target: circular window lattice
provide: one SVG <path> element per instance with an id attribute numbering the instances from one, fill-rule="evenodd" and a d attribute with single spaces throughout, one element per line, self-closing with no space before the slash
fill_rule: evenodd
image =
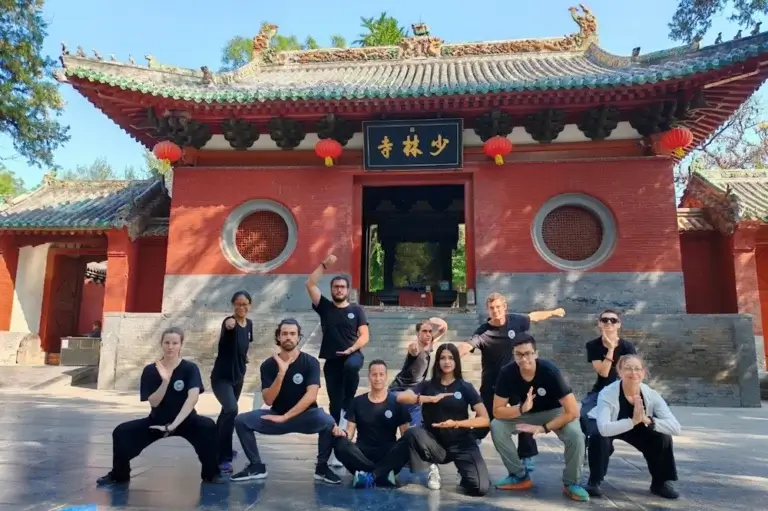
<path id="1" fill-rule="evenodd" d="M 287 245 L 289 237 L 289 229 L 284 220 L 278 213 L 271 211 L 257 211 L 250 214 L 241 221 L 235 235 L 235 243 L 238 253 L 246 260 L 251 263 L 262 264 L 275 260 L 283 251 Z"/>
<path id="2" fill-rule="evenodd" d="M 603 241 L 603 227 L 600 220 L 596 214 L 586 208 L 578 206 L 562 206 L 553 210 L 545 217 L 541 229 L 541 238 L 547 248 L 552 254 L 561 259 L 574 262 L 585 261 L 597 253 Z"/>

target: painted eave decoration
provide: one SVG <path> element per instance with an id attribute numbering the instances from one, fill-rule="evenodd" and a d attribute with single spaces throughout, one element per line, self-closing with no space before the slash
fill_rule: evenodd
<path id="1" fill-rule="evenodd" d="M 700 48 L 698 42 L 640 56 L 638 47 L 630 58 L 613 55 L 598 47 L 597 19 L 587 7 L 569 9 L 579 32 L 559 38 L 449 44 L 431 35 L 425 25 L 414 25 L 416 36 L 404 39 L 398 46 L 308 50 L 278 52 L 268 46 L 277 31 L 277 26 L 265 24 L 253 43 L 253 60 L 234 72 L 213 73 L 204 65 L 198 70 L 161 64 L 151 55 L 146 56 L 148 66 L 139 66 L 131 56 L 128 63 L 118 62 L 114 56 L 106 59 L 96 51 L 90 58 L 80 46 L 73 55 L 63 44 L 61 59 L 64 69 L 57 73 L 59 80 L 79 79 L 154 96 L 198 103 L 245 103 L 275 101 L 411 98 L 452 95 L 472 95 L 570 89 L 622 88 L 680 79 L 742 63 L 768 53 L 768 32 Z"/>

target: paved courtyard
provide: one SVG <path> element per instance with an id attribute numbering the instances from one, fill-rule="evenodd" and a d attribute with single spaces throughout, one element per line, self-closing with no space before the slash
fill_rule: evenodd
<path id="1" fill-rule="evenodd" d="M 399 489 L 351 490 L 347 484 L 335 488 L 312 480 L 315 437 L 261 438 L 262 451 L 270 474 L 265 482 L 201 487 L 199 477 L 199 466 L 193 451 L 182 439 L 168 439 L 154 444 L 135 461 L 132 481 L 128 489 L 99 489 L 94 481 L 109 470 L 111 459 L 111 430 L 120 422 L 147 413 L 135 396 L 77 388 L 60 388 L 41 393 L 0 390 L 0 510 L 60 510 L 72 506 L 88 506 L 81 509 L 182 510 L 198 509 L 290 511 L 297 510 L 489 510 L 625 509 L 748 510 L 764 508 L 768 498 L 768 409 L 675 408 L 684 428 L 684 435 L 676 439 L 675 447 L 681 481 L 677 485 L 683 498 L 670 502 L 648 494 L 649 479 L 642 456 L 618 441 L 609 472 L 605 497 L 583 504 L 570 501 L 561 496 L 559 481 L 562 464 L 561 446 L 554 437 L 541 438 L 534 490 L 518 493 L 494 491 L 484 499 L 467 498 L 456 491 L 456 471 L 451 465 L 442 466 L 443 490 L 434 493 L 415 482 Z M 505 473 L 489 439 L 482 446 L 494 480 Z M 214 417 L 218 407 L 211 395 L 205 393 L 198 410 Z M 241 400 L 241 409 L 251 409 L 250 396 Z M 237 459 L 236 469 L 244 462 Z"/>

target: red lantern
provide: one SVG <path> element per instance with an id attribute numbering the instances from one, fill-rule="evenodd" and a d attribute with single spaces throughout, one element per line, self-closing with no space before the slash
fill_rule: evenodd
<path id="1" fill-rule="evenodd" d="M 678 157 L 683 157 L 685 153 L 685 149 L 693 142 L 693 134 L 688 128 L 682 127 L 675 127 L 663 133 L 661 137 L 662 146 L 667 149 L 672 151 L 672 154 Z"/>
<path id="2" fill-rule="evenodd" d="M 154 146 L 153 153 L 158 160 L 166 160 L 171 163 L 174 163 L 182 158 L 182 149 L 174 143 L 169 141 L 162 141 Z"/>
<path id="3" fill-rule="evenodd" d="M 323 139 L 318 141 L 315 147 L 315 152 L 319 157 L 324 158 L 325 166 L 329 167 L 333 166 L 334 160 L 340 157 L 343 151 L 342 145 L 338 141 L 328 138 L 330 139 Z"/>
<path id="4" fill-rule="evenodd" d="M 504 161 L 503 157 L 507 155 L 512 151 L 513 147 L 512 143 L 505 137 L 499 136 L 494 136 L 486 141 L 484 145 L 484 151 L 487 156 L 493 158 L 497 165 L 502 165 Z"/>

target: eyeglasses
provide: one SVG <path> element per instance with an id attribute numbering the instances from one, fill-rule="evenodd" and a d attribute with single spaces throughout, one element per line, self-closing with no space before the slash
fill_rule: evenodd
<path id="1" fill-rule="evenodd" d="M 533 358 L 535 354 L 535 352 L 530 351 L 532 352 L 523 352 L 525 353 L 514 352 L 514 358 L 518 360 L 529 359 Z"/>
<path id="2" fill-rule="evenodd" d="M 610 323 L 611 324 L 617 324 L 619 321 L 619 319 L 615 317 L 601 317 L 600 320 L 601 323 L 606 324 Z"/>
<path id="3" fill-rule="evenodd" d="M 249 307 L 251 303 L 237 302 L 233 304 L 235 305 L 233 306 L 238 307 Z"/>
<path id="4" fill-rule="evenodd" d="M 625 366 L 620 370 L 623 372 L 632 372 L 639 373 L 643 372 L 644 369 L 642 367 L 630 366 Z"/>

